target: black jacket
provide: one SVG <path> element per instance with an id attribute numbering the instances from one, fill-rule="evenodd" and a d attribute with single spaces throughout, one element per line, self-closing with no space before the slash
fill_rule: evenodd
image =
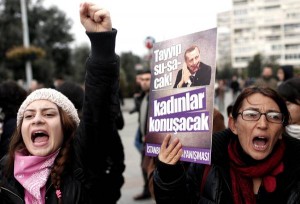
<path id="1" fill-rule="evenodd" d="M 201 62 L 200 63 L 200 68 L 195 74 L 195 76 L 192 82 L 191 86 L 198 86 L 209 85 L 211 80 L 211 68 L 210 66 L 205 64 Z M 179 70 L 177 75 L 175 83 L 173 87 L 173 88 L 177 88 L 178 83 L 181 81 L 182 77 L 182 70 L 183 69 Z M 187 83 L 185 85 L 184 83 L 182 87 L 187 87 Z"/>
<path id="2" fill-rule="evenodd" d="M 183 204 L 187 203 L 200 204 L 229 204 L 233 203 L 231 188 L 231 182 L 229 170 L 229 158 L 227 152 L 227 148 L 230 138 L 235 137 L 233 133 L 229 129 L 216 133 L 213 135 L 212 158 L 212 164 L 204 181 L 203 189 L 201 193 L 201 186 L 203 174 L 206 165 L 196 164 L 191 164 L 186 173 L 181 164 L 175 165 L 167 165 L 159 162 L 157 168 L 154 173 L 154 188 L 157 204 L 178 203 Z M 295 139 L 285 135 L 284 138 L 286 140 L 287 148 L 283 159 L 285 171 L 277 177 L 277 187 L 274 193 L 267 193 L 262 187 L 259 191 L 256 201 L 257 204 L 275 204 L 300 204 L 300 164 L 299 160 L 300 156 L 300 140 Z"/>
<path id="3" fill-rule="evenodd" d="M 73 204 L 98 203 L 102 201 L 107 201 L 104 203 L 116 203 L 120 196 L 120 188 L 123 184 L 124 158 L 123 147 L 115 126 L 114 121 L 119 107 L 119 101 L 117 93 L 118 86 L 119 64 L 119 59 L 114 50 L 117 31 L 114 30 L 110 32 L 96 33 L 87 33 L 91 42 L 91 54 L 86 63 L 85 94 L 83 109 L 83 117 L 77 130 L 77 133 L 72 148 L 71 158 L 62 175 L 61 186 L 63 204 Z M 8 178 L 3 173 L 3 168 L 5 164 L 5 158 L 1 161 L 0 178 L 0 204 L 24 204 L 24 188 L 17 182 L 13 176 Z M 54 189 L 49 178 L 46 187 L 46 204 L 56 204 L 57 200 Z"/>

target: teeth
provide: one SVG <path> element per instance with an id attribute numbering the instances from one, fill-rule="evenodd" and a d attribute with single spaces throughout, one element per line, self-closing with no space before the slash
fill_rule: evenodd
<path id="1" fill-rule="evenodd" d="M 259 145 L 254 144 L 255 148 L 263 148 L 267 146 L 265 145 L 259 146 Z"/>
<path id="2" fill-rule="evenodd" d="M 43 133 L 45 131 L 36 131 L 33 133 Z"/>

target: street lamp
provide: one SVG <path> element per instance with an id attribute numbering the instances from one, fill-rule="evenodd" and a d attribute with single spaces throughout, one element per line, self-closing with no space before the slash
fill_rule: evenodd
<path id="1" fill-rule="evenodd" d="M 27 10 L 25 0 L 20 0 L 21 8 L 22 21 L 23 33 L 23 44 L 25 48 L 28 48 L 30 43 L 29 40 L 29 36 L 27 14 Z M 31 81 L 32 81 L 32 70 L 31 63 L 29 59 L 27 59 L 25 63 L 26 63 L 26 75 L 27 87 L 25 88 L 29 89 Z"/>

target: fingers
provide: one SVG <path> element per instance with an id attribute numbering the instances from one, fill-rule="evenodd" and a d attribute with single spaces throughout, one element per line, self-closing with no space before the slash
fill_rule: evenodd
<path id="1" fill-rule="evenodd" d="M 177 163 L 179 161 L 183 151 L 182 150 L 182 145 L 179 140 L 180 139 L 176 138 L 168 145 L 169 142 L 171 138 L 171 135 L 167 135 L 163 141 L 159 155 L 159 160 L 167 164 L 169 164 L 173 165 Z"/>
<path id="2" fill-rule="evenodd" d="M 161 146 L 161 151 L 164 151 L 162 152 L 166 151 L 166 149 L 170 140 L 171 136 L 169 133 L 164 139 Z"/>
<path id="3" fill-rule="evenodd" d="M 191 74 L 187 67 L 186 63 L 183 63 L 182 72 L 182 80 L 185 84 L 186 83 L 189 81 L 189 78 Z"/>
<path id="4" fill-rule="evenodd" d="M 96 22 L 102 22 L 104 18 L 106 18 L 110 17 L 110 15 L 108 11 L 103 8 L 100 7 L 96 5 L 90 5 L 89 8 L 88 13 L 91 19 Z"/>
<path id="5" fill-rule="evenodd" d="M 93 3 L 89 3 L 85 2 L 80 5 L 80 19 L 82 24 L 88 32 L 98 32 L 111 31 L 112 29 L 111 19 L 109 11 Z"/>
<path id="6" fill-rule="evenodd" d="M 182 80 L 184 76 L 186 71 L 186 67 L 185 63 L 183 63 L 182 70 Z"/>
<path id="7" fill-rule="evenodd" d="M 187 66 L 188 65 L 184 62 L 182 66 L 182 68 L 183 72 L 184 72 L 188 71 Z"/>
<path id="8" fill-rule="evenodd" d="M 89 8 L 89 3 L 85 2 L 83 3 L 81 3 L 80 6 L 80 18 L 88 18 L 89 16 L 88 11 L 89 13 L 88 6 Z"/>

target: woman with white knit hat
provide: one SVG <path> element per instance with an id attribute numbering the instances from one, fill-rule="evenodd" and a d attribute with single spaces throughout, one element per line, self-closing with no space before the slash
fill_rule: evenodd
<path id="1" fill-rule="evenodd" d="M 116 131 L 113 122 L 117 108 L 118 66 L 118 58 L 115 52 L 115 40 L 117 31 L 112 28 L 110 16 L 108 11 L 92 3 L 81 3 L 80 8 L 80 19 L 91 42 L 91 53 L 86 64 L 85 95 L 82 121 L 80 121 L 75 107 L 68 98 L 56 90 L 44 88 L 32 92 L 20 106 L 17 117 L 17 127 L 12 137 L 8 155 L 1 160 L 0 177 L 0 203 L 28 204 L 77 203 L 94 203 L 101 200 L 108 200 L 104 203 L 115 203 L 118 198 L 110 195 L 112 190 L 108 187 L 100 192 L 106 182 L 104 174 L 109 174 L 105 168 L 105 141 Z"/>

